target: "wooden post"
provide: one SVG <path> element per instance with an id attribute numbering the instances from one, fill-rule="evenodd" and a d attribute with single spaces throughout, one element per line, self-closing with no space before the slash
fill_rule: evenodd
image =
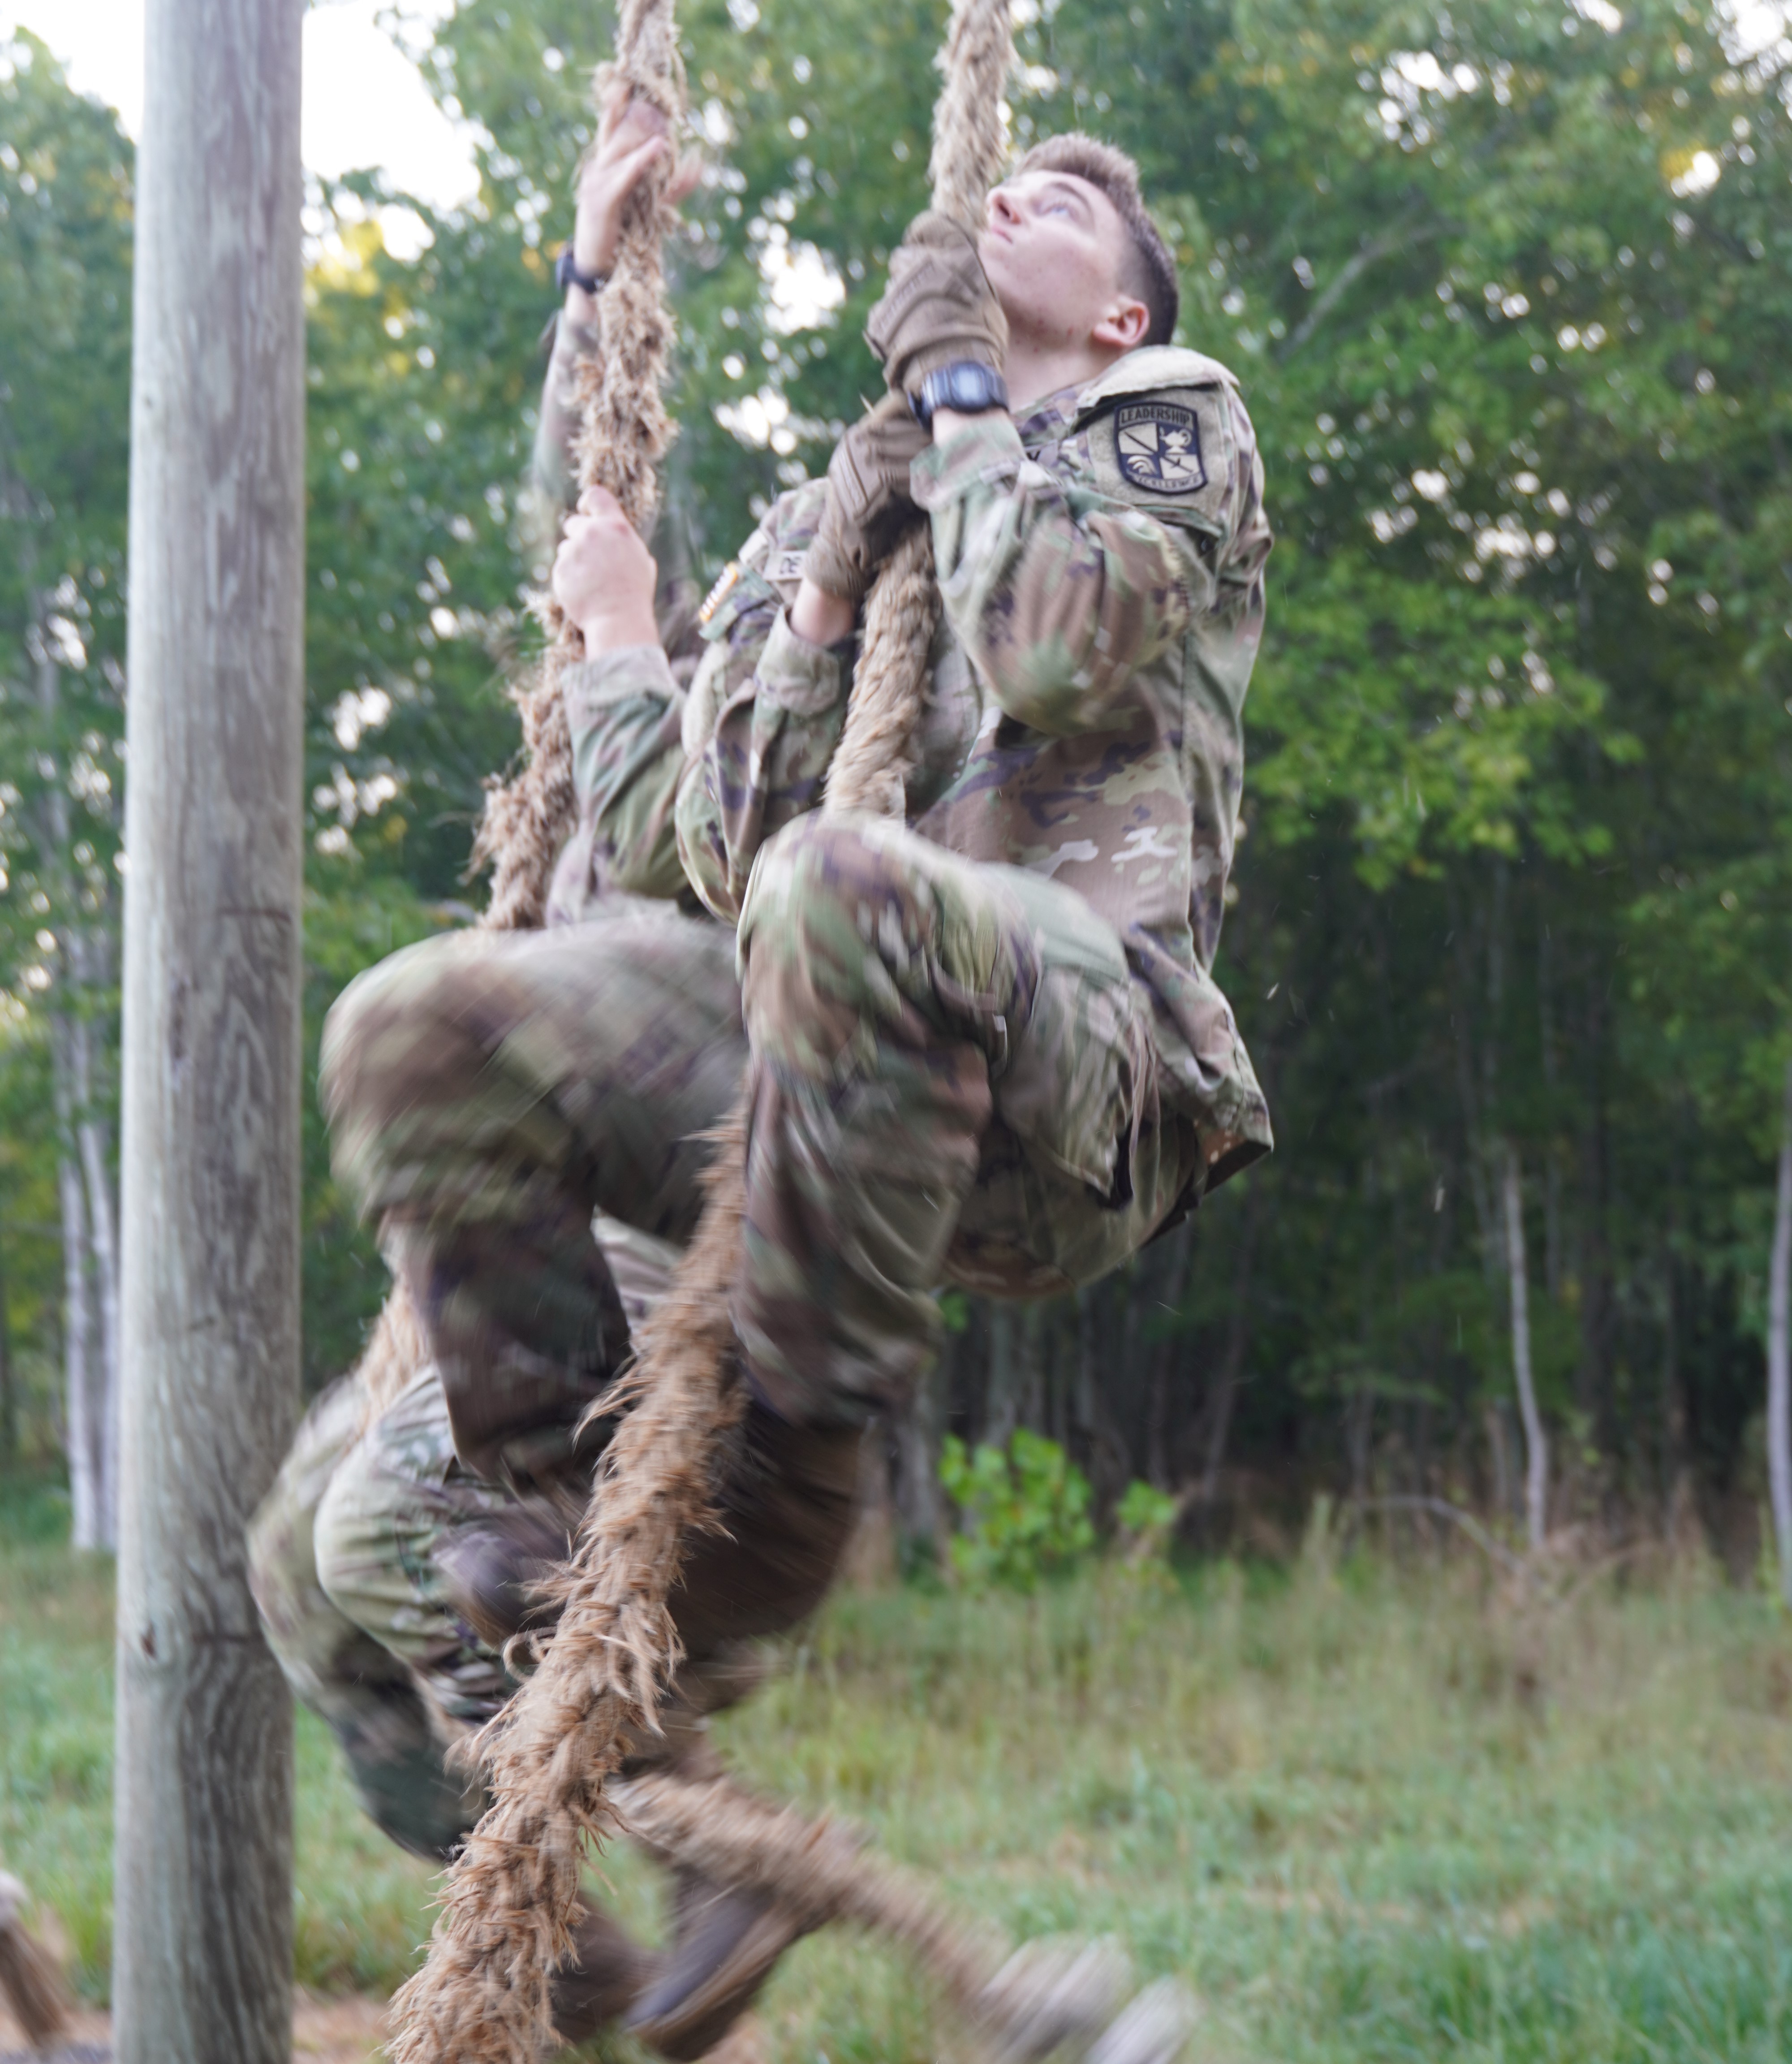
<path id="1" fill-rule="evenodd" d="M 300 235 L 300 0 L 147 0 L 145 117 L 137 164 L 131 478 L 123 1035 L 122 1469 L 119 1595 L 114 2010 L 119 2064 L 272 2064 L 290 2054 L 292 1723 L 285 1685 L 261 1638 L 247 1584 L 244 1530 L 288 1441 L 297 1403 L 301 823 L 304 329 Z"/>

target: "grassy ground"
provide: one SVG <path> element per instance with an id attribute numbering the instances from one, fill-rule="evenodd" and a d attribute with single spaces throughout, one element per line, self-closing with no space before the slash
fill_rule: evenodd
<path id="1" fill-rule="evenodd" d="M 1155 1582 L 1109 1568 L 1032 1598 L 973 1600 L 909 1590 L 840 1600 L 726 1733 L 736 1764 L 773 1791 L 864 1820 L 896 1856 L 936 1874 L 956 1899 L 1022 1936 L 1061 1929 L 1122 1935 L 1144 1972 L 1180 1971 L 1204 2001 L 1206 2055 L 1297 2060 L 1779 2060 L 1792 2055 L 1792 1635 L 1762 1603 L 1686 1570 L 1623 1594 L 1597 1585 L 1542 1623 L 1510 1615 L 1469 1566 L 1407 1574 L 1366 1559 L 1335 1571 L 1312 1559 L 1289 1574 L 1218 1564 Z M 41 1499 L 13 1502 L 0 1540 L 0 1854 L 62 1913 L 86 1989 L 102 1990 L 107 1952 L 110 1726 L 108 1582 L 54 1545 L 58 1514 Z M 428 1881 L 363 1824 L 321 1731 L 300 1719 L 298 1945 L 300 1978 L 317 1989 L 385 1989 L 403 1973 L 427 1928 Z M 766 2002 L 778 2064 L 919 2064 L 952 2042 L 901 1966 L 844 1937 L 808 1942 L 787 1961 Z M 625 1914 L 649 1925 L 652 1891 L 646 1873 L 620 1857 L 605 1863 Z"/>

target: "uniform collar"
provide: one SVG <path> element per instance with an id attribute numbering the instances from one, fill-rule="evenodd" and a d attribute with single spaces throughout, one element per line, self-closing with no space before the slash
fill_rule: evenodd
<path id="1" fill-rule="evenodd" d="M 1236 377 L 1220 362 L 1192 349 L 1174 346 L 1146 346 L 1126 353 L 1093 382 L 1063 388 L 1036 402 L 1014 421 L 1024 446 L 1031 450 L 1062 437 L 1093 412 L 1116 397 L 1172 388 L 1237 385 Z"/>
<path id="2" fill-rule="evenodd" d="M 1081 389 L 1073 383 L 1032 404 L 1025 413 L 1014 417 L 1016 428 L 1024 446 L 1030 451 L 1061 437 L 1074 424 L 1078 411 L 1078 400 Z"/>

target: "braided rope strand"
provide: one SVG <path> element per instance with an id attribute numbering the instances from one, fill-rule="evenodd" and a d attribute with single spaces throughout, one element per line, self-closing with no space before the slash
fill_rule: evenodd
<path id="1" fill-rule="evenodd" d="M 676 332 L 663 281 L 662 237 L 675 216 L 664 200 L 664 168 L 630 197 L 610 280 L 599 304 L 599 337 L 616 345 L 581 361 L 576 375 L 579 425 L 573 455 L 581 488 L 599 484 L 614 494 L 639 533 L 650 536 L 658 506 L 658 470 L 677 433 L 663 404 L 663 385 Z M 582 641 L 550 592 L 535 605 L 550 643 L 528 677 L 513 690 L 522 732 L 521 767 L 510 780 L 490 781 L 473 855 L 475 867 L 490 865 L 491 881 L 482 929 L 535 929 L 543 924 L 554 868 L 576 814 L 571 741 L 561 681 L 566 667 L 582 658 Z M 598 107 L 616 79 L 675 123 L 684 107 L 685 83 L 669 0 L 630 0 L 618 23 L 617 62 L 598 67 L 592 91 Z M 393 1286 L 356 1371 L 367 1424 L 389 1404 L 426 1357 L 421 1327 L 403 1286 Z"/>
<path id="2" fill-rule="evenodd" d="M 687 1265 L 655 1329 L 677 1323 L 683 1353 L 653 1357 L 656 1377 L 612 1441 L 594 1498 L 607 1522 L 600 1541 L 587 1525 L 566 1576 L 565 1667 L 540 1669 L 476 1747 L 489 1774 L 493 1802 L 450 1872 L 428 1961 L 397 1996 L 397 2064 L 532 2064 L 555 2049 L 549 1981 L 570 1948 L 584 1845 L 608 1831 L 603 1791 L 625 1723 L 650 1721 L 657 1688 L 676 1662 L 676 1645 L 664 1601 L 684 1538 L 707 1510 L 708 1443 L 684 1438 L 691 1425 L 724 1425 L 729 1402 L 704 1383 L 724 1357 L 729 1276 Z M 664 289 L 662 247 L 670 220 L 662 166 L 631 196 L 599 313 L 603 355 L 580 370 L 581 429 L 574 452 L 582 485 L 607 487 L 643 536 L 658 513 L 659 465 L 675 434 L 662 392 L 675 330 Z M 550 601 L 545 615 L 554 638 L 535 685 L 520 698 L 527 760 L 517 777 L 491 792 L 477 850 L 496 863 L 486 929 L 513 929 L 540 924 L 555 857 L 572 814 L 571 751 L 560 676 L 583 652 L 578 631 Z M 684 81 L 670 0 L 625 0 L 618 20 L 616 60 L 596 75 L 598 103 L 618 79 L 675 123 L 684 107 Z M 421 1345 L 412 1315 L 395 1292 L 368 1357 L 381 1370 Z M 704 1212 L 713 1251 L 739 1246 L 725 1199 Z M 714 1167 L 737 1171 L 745 1138 L 723 1129 Z"/>
<path id="3" fill-rule="evenodd" d="M 641 535 L 650 535 L 658 503 L 658 470 L 676 433 L 663 402 L 663 387 L 676 329 L 663 284 L 662 241 L 674 215 L 663 198 L 668 169 L 662 164 L 630 196 L 610 278 L 599 302 L 600 358 L 582 364 L 578 376 L 580 427 L 573 450 L 581 487 L 600 485 L 614 494 Z M 510 781 L 490 786 L 473 859 L 493 865 L 493 881 L 483 926 L 495 930 L 538 928 L 543 921 L 552 871 L 575 810 L 570 739 L 561 687 L 562 670 L 583 656 L 582 639 L 550 595 L 540 607 L 552 640 L 535 680 L 518 695 L 524 748 L 522 769 Z M 593 91 L 598 105 L 617 79 L 675 123 L 684 108 L 684 80 L 669 0 L 629 0 L 618 22 L 617 62 L 598 67 Z"/>

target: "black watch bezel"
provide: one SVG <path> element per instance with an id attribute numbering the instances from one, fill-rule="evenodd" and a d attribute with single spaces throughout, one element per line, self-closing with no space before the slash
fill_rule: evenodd
<path id="1" fill-rule="evenodd" d="M 912 412 L 922 427 L 930 429 L 934 413 L 941 407 L 970 415 L 1009 407 L 1009 393 L 1003 375 L 981 361 L 956 361 L 926 375 L 910 402 Z"/>
<path id="2" fill-rule="evenodd" d="M 600 294 L 607 283 L 606 276 L 600 273 L 586 274 L 580 271 L 576 264 L 573 245 L 570 242 L 562 248 L 555 264 L 554 276 L 558 290 L 564 294 L 569 288 L 575 286 L 593 297 Z"/>

